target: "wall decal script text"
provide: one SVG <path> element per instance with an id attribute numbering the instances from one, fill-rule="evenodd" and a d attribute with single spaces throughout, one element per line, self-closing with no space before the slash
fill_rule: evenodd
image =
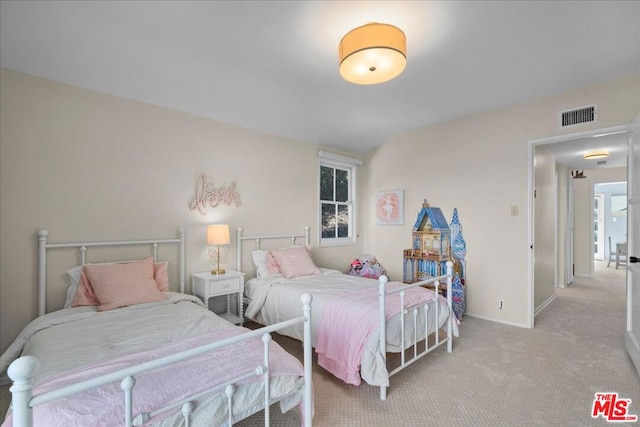
<path id="1" fill-rule="evenodd" d="M 195 197 L 191 204 L 190 209 L 192 211 L 197 209 L 202 215 L 206 214 L 205 209 L 208 207 L 214 208 L 222 203 L 228 205 L 235 204 L 238 208 L 241 204 L 240 195 L 238 192 L 235 181 L 228 186 L 215 187 L 212 183 L 207 182 L 206 174 L 202 173 L 198 178 L 196 182 L 196 192 Z"/>

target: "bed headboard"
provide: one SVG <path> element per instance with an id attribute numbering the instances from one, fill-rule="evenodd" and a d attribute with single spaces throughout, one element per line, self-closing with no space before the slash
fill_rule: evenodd
<path id="1" fill-rule="evenodd" d="M 86 256 L 88 248 L 95 247 L 122 246 L 150 246 L 154 260 L 158 261 L 158 249 L 159 245 L 174 244 L 179 244 L 179 285 L 181 294 L 185 292 L 186 269 L 185 268 L 185 228 L 178 228 L 178 238 L 168 238 L 137 240 L 103 241 L 87 242 L 51 243 L 47 243 L 48 230 L 44 229 L 40 229 L 37 233 L 38 239 L 38 315 L 40 316 L 46 313 L 47 264 L 47 250 L 61 248 L 77 248 L 80 252 L 82 266 L 86 263 Z"/>
<path id="2" fill-rule="evenodd" d="M 261 242 L 267 240 L 288 240 L 291 246 L 295 245 L 298 238 L 305 238 L 305 246 L 310 246 L 310 226 L 304 226 L 304 234 L 267 235 L 263 236 L 243 236 L 243 227 L 237 227 L 236 240 L 237 264 L 236 264 L 239 271 L 243 272 L 242 262 L 243 252 L 243 241 L 252 240 L 255 242 L 255 250 L 261 249 Z"/>

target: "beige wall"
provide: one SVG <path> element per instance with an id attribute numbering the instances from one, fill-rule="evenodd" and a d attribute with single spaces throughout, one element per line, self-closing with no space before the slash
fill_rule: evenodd
<path id="1" fill-rule="evenodd" d="M 585 171 L 586 178 L 574 180 L 574 262 L 576 275 L 588 276 L 592 274 L 593 258 L 592 236 L 593 224 L 593 187 L 595 183 L 627 181 L 627 170 L 624 166 L 623 168 L 610 168 L 589 170 Z"/>
<path id="2" fill-rule="evenodd" d="M 207 224 L 221 222 L 244 227 L 246 234 L 274 234 L 302 232 L 305 225 L 310 225 L 314 247 L 317 236 L 317 152 L 321 147 L 265 134 L 171 110 L 90 91 L 7 70 L 0 69 L 0 236 L 0 352 L 5 349 L 37 311 L 36 274 L 36 230 L 41 227 L 49 228 L 51 241 L 104 240 L 174 236 L 178 227 L 187 227 L 187 270 L 191 273 L 210 269 L 205 238 Z M 243 205 L 211 209 L 205 217 L 188 209 L 194 195 L 196 178 L 203 171 L 215 185 L 226 185 L 236 181 Z M 351 260 L 362 252 L 361 245 L 332 248 L 314 249 L 314 257 L 320 265 L 346 270 Z M 64 303 L 64 285 L 59 267 L 52 259 L 49 276 L 58 283 L 47 299 L 50 310 Z M 234 244 L 227 268 L 235 267 Z"/>
<path id="3" fill-rule="evenodd" d="M 365 251 L 376 255 L 394 279 L 402 276 L 402 249 L 409 247 L 412 224 L 424 197 L 433 205 L 441 208 L 449 219 L 455 206 L 458 210 L 467 246 L 468 287 L 467 292 L 467 314 L 513 324 L 528 325 L 528 250 L 527 231 L 528 141 L 558 135 L 631 123 L 640 108 L 640 74 L 607 83 L 495 111 L 486 112 L 407 132 L 386 143 L 368 156 L 369 178 L 366 183 L 369 196 L 375 190 L 405 189 L 405 224 L 401 226 L 376 226 L 373 219 L 373 200 L 368 196 L 363 206 L 365 213 Z M 598 123 L 562 130 L 558 129 L 558 111 L 598 103 Z M 519 206 L 520 216 L 510 216 L 511 205 Z M 504 300 L 503 310 L 499 309 L 498 300 Z"/>
<path id="4" fill-rule="evenodd" d="M 188 273 L 209 269 L 205 240 L 206 224 L 222 221 L 245 228 L 246 233 L 280 233 L 310 225 L 315 240 L 317 216 L 317 152 L 320 147 L 269 135 L 167 109 L 97 93 L 2 69 L 0 79 L 0 349 L 4 350 L 22 327 L 37 314 L 35 230 L 47 226 L 52 241 L 148 237 L 152 235 L 173 236 L 177 227 L 185 226 L 188 234 L 187 263 Z M 597 86 L 496 111 L 487 112 L 419 129 L 397 136 L 366 157 L 362 172 L 360 245 L 313 250 L 318 264 L 343 270 L 354 257 L 363 252 L 376 255 L 394 281 L 402 278 L 402 250 L 410 246 L 411 227 L 424 197 L 449 217 L 457 206 L 468 248 L 468 314 L 518 325 L 527 324 L 527 161 L 528 140 L 562 134 L 557 127 L 557 111 L 598 102 L 600 122 L 577 130 L 583 130 L 630 123 L 640 109 L 640 74 Z M 237 182 L 242 199 L 242 207 L 217 207 L 205 217 L 188 210 L 197 176 L 204 171 L 216 185 Z M 405 189 L 405 224 L 400 226 L 374 225 L 374 191 Z M 58 288 L 49 294 L 50 309 L 62 305 L 65 286 L 58 271 Z M 519 216 L 510 216 L 510 205 L 519 206 Z M 227 268 L 236 265 L 233 256 Z M 505 301 L 500 311 L 497 301 Z"/>

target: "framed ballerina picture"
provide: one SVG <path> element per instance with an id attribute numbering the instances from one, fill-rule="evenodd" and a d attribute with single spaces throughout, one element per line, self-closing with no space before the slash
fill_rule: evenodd
<path id="1" fill-rule="evenodd" d="M 388 191 L 380 191 L 376 193 L 375 198 L 376 220 L 376 224 L 383 225 L 404 225 L 404 190 L 390 190 Z"/>

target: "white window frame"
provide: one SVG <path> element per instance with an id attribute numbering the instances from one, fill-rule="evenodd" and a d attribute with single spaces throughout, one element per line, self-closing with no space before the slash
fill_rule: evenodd
<path id="1" fill-rule="evenodd" d="M 360 160 L 336 154 L 319 151 L 318 156 L 317 180 L 318 220 L 317 228 L 318 232 L 318 246 L 323 247 L 349 245 L 357 244 L 357 194 L 358 166 L 362 165 L 362 161 Z M 349 173 L 349 199 L 347 202 L 350 208 L 349 236 L 344 238 L 322 238 L 322 202 L 320 199 L 320 175 L 322 166 L 347 170 Z"/>

